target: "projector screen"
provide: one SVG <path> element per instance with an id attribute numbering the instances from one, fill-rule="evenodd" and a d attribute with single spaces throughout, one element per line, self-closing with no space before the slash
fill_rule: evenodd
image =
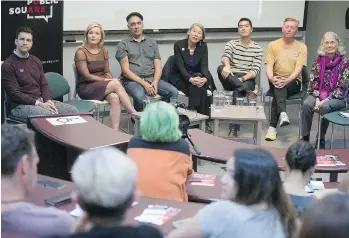
<path id="1" fill-rule="evenodd" d="M 247 17 L 251 19 L 254 28 L 277 28 L 282 26 L 283 20 L 287 17 L 294 17 L 300 21 L 300 27 L 303 27 L 305 0 L 291 1 L 265 1 L 261 0 L 255 1 L 154 1 L 79 1 L 69 0 L 64 2 L 64 31 L 80 31 L 85 30 L 88 25 L 93 22 L 99 22 L 103 26 L 105 30 L 127 30 L 126 16 L 131 12 L 136 11 L 140 12 L 144 17 L 144 28 L 156 30 L 169 29 L 185 29 L 189 28 L 191 24 L 197 22 L 203 24 L 205 28 L 237 28 L 237 22 L 242 17 Z"/>

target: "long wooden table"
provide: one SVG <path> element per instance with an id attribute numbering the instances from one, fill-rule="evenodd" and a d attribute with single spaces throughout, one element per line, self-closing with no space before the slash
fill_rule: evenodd
<path id="1" fill-rule="evenodd" d="M 131 135 L 116 131 L 109 127 L 102 124 L 93 118 L 93 115 L 89 113 L 79 113 L 77 114 L 44 116 L 33 116 L 28 119 L 28 127 L 36 132 L 36 145 L 40 161 L 38 167 L 39 173 L 58 178 L 70 180 L 70 176 L 69 171 L 75 159 L 81 152 L 85 150 L 108 146 L 114 146 L 125 152 L 129 141 L 132 137 Z M 72 115 L 75 116 L 79 116 L 87 122 L 77 124 L 53 125 L 46 119 L 51 118 L 65 118 Z"/>
<path id="2" fill-rule="evenodd" d="M 268 151 L 273 155 L 277 162 L 281 170 L 283 170 L 285 163 L 284 158 L 287 152 L 287 148 L 279 148 L 257 145 L 242 143 L 222 138 L 209 134 L 197 129 L 192 129 L 187 132 L 191 135 L 191 139 L 201 153 L 200 155 L 197 155 L 193 149 L 192 150 L 193 156 L 194 170 L 197 171 L 197 160 L 200 159 L 218 163 L 225 164 L 232 156 L 234 151 L 241 148 L 252 149 L 259 148 L 264 149 Z M 325 150 L 316 150 L 316 153 L 318 156 L 323 155 L 338 155 L 341 160 L 345 163 L 345 166 L 339 166 L 317 167 L 315 172 L 320 173 L 330 173 L 330 182 L 337 182 L 338 177 L 338 173 L 344 173 L 348 171 L 349 167 L 349 149 L 327 149 Z"/>
<path id="3" fill-rule="evenodd" d="M 199 210 L 206 205 L 202 203 L 195 203 L 189 202 L 187 203 L 171 201 L 146 197 L 141 197 L 136 205 L 130 208 L 127 213 L 125 219 L 125 224 L 134 225 L 140 224 L 134 217 L 139 216 L 148 205 L 164 205 L 172 207 L 181 209 L 181 211 L 173 218 L 167 222 L 160 226 L 153 225 L 161 230 L 164 235 L 168 234 L 168 233 L 174 229 L 172 222 L 194 216 Z M 73 183 L 71 182 L 42 175 L 38 175 L 38 180 L 46 180 L 55 181 L 61 183 L 65 185 L 62 189 L 55 189 L 44 187 L 40 185 L 36 185 L 33 191 L 29 197 L 28 201 L 40 206 L 48 207 L 49 205 L 45 204 L 45 200 L 58 195 L 73 191 L 74 187 Z M 75 209 L 75 204 L 71 202 L 60 206 L 56 207 L 63 210 L 69 212 Z"/>

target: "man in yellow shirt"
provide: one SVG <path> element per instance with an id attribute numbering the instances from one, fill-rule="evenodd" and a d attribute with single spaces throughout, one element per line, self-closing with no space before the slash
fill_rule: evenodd
<path id="1" fill-rule="evenodd" d="M 270 141 L 276 140 L 276 130 L 277 124 L 280 118 L 280 127 L 285 126 L 290 124 L 289 119 L 286 113 L 286 101 L 287 97 L 297 93 L 301 90 L 302 81 L 301 74 L 303 66 L 306 66 L 307 58 L 307 46 L 304 44 L 294 39 L 298 29 L 299 21 L 293 18 L 286 18 L 282 27 L 283 37 L 270 43 L 268 46 L 267 52 L 265 60 L 267 76 L 269 80 L 270 89 L 273 94 L 273 98 L 271 108 L 270 126 L 265 136 L 265 140 Z"/>

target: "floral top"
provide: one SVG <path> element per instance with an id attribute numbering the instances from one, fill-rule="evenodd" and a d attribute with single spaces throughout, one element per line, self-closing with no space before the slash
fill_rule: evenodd
<path id="1" fill-rule="evenodd" d="M 337 84 L 334 90 L 329 94 L 328 99 L 337 99 L 345 101 L 348 95 L 349 79 L 349 60 L 343 56 L 341 62 L 339 63 L 338 74 L 339 80 L 338 78 Z M 320 81 L 319 77 L 320 69 L 320 65 L 318 62 L 318 56 L 315 60 L 311 70 L 308 89 L 308 94 L 312 95 L 315 97 L 319 97 L 320 92 L 319 91 Z M 324 88 L 330 88 L 331 76 L 331 69 L 327 69 L 329 70 L 325 70 Z"/>

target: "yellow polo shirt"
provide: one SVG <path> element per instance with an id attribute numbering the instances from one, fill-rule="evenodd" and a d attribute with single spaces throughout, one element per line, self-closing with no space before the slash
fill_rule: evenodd
<path id="1" fill-rule="evenodd" d="M 283 38 L 274 41 L 268 44 L 267 53 L 265 59 L 265 64 L 273 64 L 273 71 L 274 75 L 283 76 L 281 77 L 288 78 L 292 74 L 297 66 L 301 65 L 306 66 L 307 60 L 307 46 L 303 43 L 296 40 L 290 45 L 285 45 Z"/>

